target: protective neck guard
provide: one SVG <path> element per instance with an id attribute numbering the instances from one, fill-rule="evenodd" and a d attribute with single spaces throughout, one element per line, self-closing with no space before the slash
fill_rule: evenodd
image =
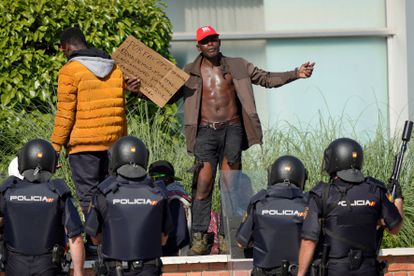
<path id="1" fill-rule="evenodd" d="M 52 176 L 52 173 L 51 173 L 47 171 L 40 171 L 37 169 L 31 169 L 23 172 L 22 174 L 24 178 L 25 179 L 29 181 L 29 182 L 38 183 L 48 182 Z"/>

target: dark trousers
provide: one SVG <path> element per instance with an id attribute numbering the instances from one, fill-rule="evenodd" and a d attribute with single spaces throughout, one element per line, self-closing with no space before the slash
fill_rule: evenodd
<path id="1" fill-rule="evenodd" d="M 72 178 L 75 184 L 77 196 L 78 196 L 83 213 L 86 214 L 88 208 L 91 200 L 93 196 L 97 189 L 97 185 L 105 179 L 108 175 L 108 165 L 109 163 L 107 151 L 98 151 L 96 152 L 82 152 L 69 155 L 69 162 L 72 174 Z"/>
<path id="2" fill-rule="evenodd" d="M 33 256 L 23 255 L 9 251 L 7 257 L 6 272 L 5 270 L 7 276 L 51 276 L 62 275 L 59 267 L 52 263 L 52 254 L 45 254 L 37 256 Z"/>
<path id="3" fill-rule="evenodd" d="M 215 177 L 217 165 L 221 166 L 221 163 L 225 156 L 230 165 L 241 161 L 241 154 L 244 136 L 244 132 L 243 128 L 239 123 L 234 125 L 228 125 L 220 129 L 214 129 L 210 127 L 202 126 L 199 127 L 196 139 L 194 155 L 199 162 L 209 162 L 213 169 L 213 186 Z M 193 232 L 206 232 L 208 228 L 211 218 L 210 214 L 213 190 L 206 200 L 193 200 L 192 211 L 192 226 Z M 220 225 L 219 233 L 224 233 L 224 228 Z M 194 175 L 194 177 L 198 177 L 198 175 Z"/>

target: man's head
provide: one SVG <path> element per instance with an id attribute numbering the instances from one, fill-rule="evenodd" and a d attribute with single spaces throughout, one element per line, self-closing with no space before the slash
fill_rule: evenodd
<path id="1" fill-rule="evenodd" d="M 175 180 L 182 180 L 176 177 L 175 176 L 175 171 L 173 165 L 169 162 L 165 160 L 160 160 L 155 162 L 150 165 L 148 171 L 150 176 L 155 180 L 161 180 L 165 182 L 165 184 L 167 184 L 171 183 Z"/>
<path id="2" fill-rule="evenodd" d="M 198 50 L 202 53 L 202 55 L 208 58 L 212 58 L 216 56 L 220 53 L 220 48 L 221 42 L 219 38 L 219 34 L 210 26 L 204 26 L 197 29 L 196 37 L 197 43 L 196 48 L 197 46 Z"/>
<path id="3" fill-rule="evenodd" d="M 148 164 L 149 152 L 144 143 L 139 139 L 135 137 L 131 136 L 124 136 L 118 140 L 114 143 L 109 151 L 110 167 L 110 172 L 129 178 L 141 178 L 147 175 L 146 169 Z"/>
<path id="4" fill-rule="evenodd" d="M 364 177 L 361 171 L 363 163 L 363 150 L 361 146 L 355 141 L 351 139 L 347 138 L 340 138 L 335 140 L 325 149 L 322 167 L 322 170 L 328 174 L 332 178 L 336 176 L 346 181 L 358 183 L 363 181 Z"/>
<path id="5" fill-rule="evenodd" d="M 87 48 L 87 45 L 85 37 L 80 29 L 76 28 L 68 28 L 64 30 L 63 30 L 60 35 L 60 45 L 59 50 L 63 52 L 67 58 L 68 57 L 74 52 L 74 51 Z"/>
<path id="6" fill-rule="evenodd" d="M 52 175 L 56 169 L 58 159 L 58 155 L 49 142 L 45 140 L 39 139 L 35 139 L 26 143 L 21 150 L 20 149 L 17 155 L 18 157 L 18 169 L 20 174 L 24 176 L 24 178 L 32 182 L 43 182 L 49 180 Z"/>
<path id="7" fill-rule="evenodd" d="M 269 168 L 268 182 L 269 186 L 281 183 L 288 183 L 293 184 L 303 190 L 307 179 L 307 172 L 302 162 L 298 158 L 289 155 L 285 155 L 278 158 Z"/>

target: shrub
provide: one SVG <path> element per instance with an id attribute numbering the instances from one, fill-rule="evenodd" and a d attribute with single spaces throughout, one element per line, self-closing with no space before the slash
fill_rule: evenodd
<path id="1" fill-rule="evenodd" d="M 88 42 L 94 47 L 100 48 L 109 53 L 113 52 L 129 34 L 132 34 L 147 45 L 167 58 L 172 59 L 168 49 L 171 36 L 171 24 L 164 12 L 162 3 L 158 0 L 56 0 L 18 0 L 14 1 L 0 0 L 0 9 L 2 13 L 0 20 L 0 78 L 1 104 L 11 106 L 18 106 L 25 109 L 39 105 L 41 103 L 55 103 L 56 97 L 53 93 L 57 83 L 57 72 L 65 61 L 65 57 L 58 51 L 59 33 L 67 27 L 79 27 L 84 33 Z"/>

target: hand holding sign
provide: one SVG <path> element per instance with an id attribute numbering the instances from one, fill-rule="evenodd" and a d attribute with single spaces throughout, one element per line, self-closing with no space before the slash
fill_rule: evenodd
<path id="1" fill-rule="evenodd" d="M 178 68 L 172 63 L 153 50 L 148 47 L 133 36 L 129 36 L 113 54 L 112 57 L 119 66 L 127 78 L 137 78 L 141 80 L 140 91 L 152 101 L 162 108 L 168 101 L 189 78 L 188 74 Z"/>

